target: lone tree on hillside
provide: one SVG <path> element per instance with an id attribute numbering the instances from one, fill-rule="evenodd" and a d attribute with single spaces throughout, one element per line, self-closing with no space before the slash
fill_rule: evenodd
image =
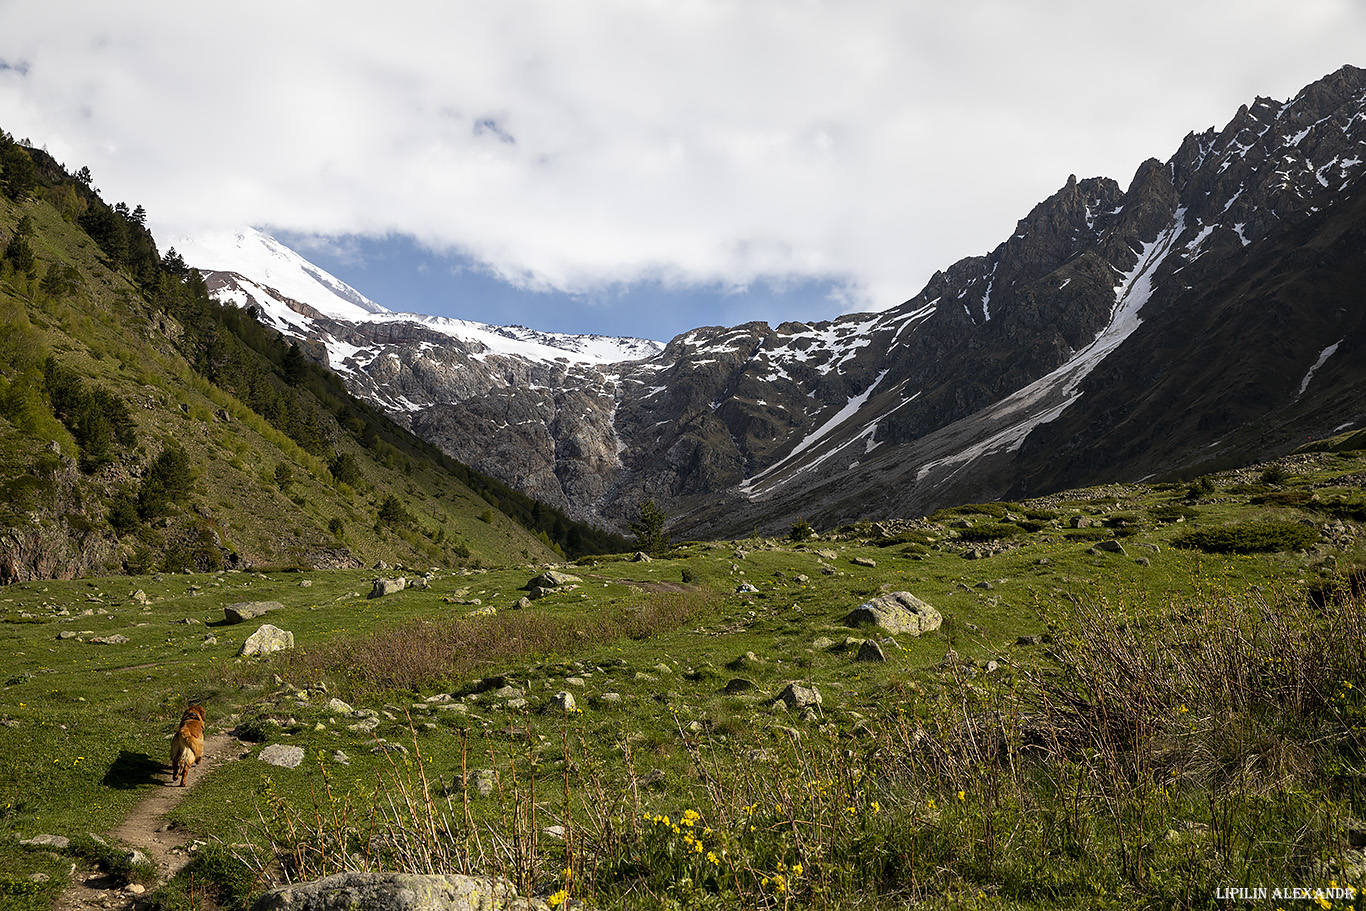
<path id="1" fill-rule="evenodd" d="M 667 518 L 663 510 L 656 506 L 653 499 L 648 499 L 641 505 L 639 521 L 628 523 L 631 531 L 636 537 L 641 550 L 652 557 L 665 556 L 670 549 L 670 539 L 663 529 Z"/>

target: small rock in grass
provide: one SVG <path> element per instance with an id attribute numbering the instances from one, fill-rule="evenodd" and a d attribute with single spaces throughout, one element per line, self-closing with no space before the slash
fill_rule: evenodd
<path id="1" fill-rule="evenodd" d="M 67 837 L 48 834 L 41 834 L 31 838 L 19 840 L 20 845 L 28 847 L 50 847 L 59 850 L 64 850 L 69 846 L 70 842 Z"/>
<path id="2" fill-rule="evenodd" d="M 862 643 L 856 656 L 856 660 L 862 662 L 885 662 L 887 659 L 881 647 L 877 641 L 873 639 L 868 639 Z"/>
<path id="3" fill-rule="evenodd" d="M 292 769 L 298 767 L 304 758 L 304 747 L 279 744 L 270 744 L 262 749 L 258 757 L 262 761 L 279 767 Z"/>
<path id="4" fill-rule="evenodd" d="M 266 613 L 283 609 L 283 605 L 279 602 L 271 601 L 262 601 L 260 602 L 243 602 L 226 605 L 223 609 L 226 622 L 230 624 L 237 624 L 261 616 Z"/>
<path id="5" fill-rule="evenodd" d="M 779 694 L 779 700 L 792 708 L 804 708 L 814 706 L 820 706 L 823 702 L 818 688 L 793 681 Z"/>

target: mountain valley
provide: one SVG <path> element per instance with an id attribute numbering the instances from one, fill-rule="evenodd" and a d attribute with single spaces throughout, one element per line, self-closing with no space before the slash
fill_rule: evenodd
<path id="1" fill-rule="evenodd" d="M 1366 71 L 1347 66 L 1308 87 L 1287 103 L 1259 97 L 1221 129 L 1189 134 L 1168 161 L 1145 161 L 1126 190 L 1110 178 L 1073 178 L 1021 220 L 1012 236 L 986 255 L 965 259 L 934 275 L 921 292 L 897 307 L 822 322 L 699 328 L 660 344 L 552 334 L 386 311 L 336 280 L 299 263 L 262 278 L 259 262 L 293 256 L 265 236 L 244 231 L 223 258 L 247 265 L 205 273 L 218 299 L 249 307 L 343 377 L 349 388 L 443 451 L 581 520 L 621 530 L 647 498 L 665 507 L 679 536 L 704 537 L 780 531 L 800 517 L 824 528 L 863 518 L 922 515 L 952 503 L 1031 495 L 1099 481 L 1183 477 L 1281 455 L 1303 442 L 1360 427 L 1366 416 L 1360 298 L 1365 207 L 1359 178 L 1366 147 Z"/>

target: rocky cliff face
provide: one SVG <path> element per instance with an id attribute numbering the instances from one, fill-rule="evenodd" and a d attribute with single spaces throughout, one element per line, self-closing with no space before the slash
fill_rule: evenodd
<path id="1" fill-rule="evenodd" d="M 1284 103 L 1258 98 L 1221 130 L 1188 135 L 1170 160 L 1144 162 L 1126 190 L 1109 178 L 1073 178 L 1019 222 L 1013 235 L 988 254 L 963 260 L 933 276 L 921 292 L 895 309 L 820 323 L 700 328 L 676 338 L 661 350 L 630 349 L 633 360 L 587 359 L 570 351 L 558 360 L 463 342 L 418 322 L 276 321 L 287 331 L 324 342 L 330 362 L 350 384 L 458 458 L 582 517 L 620 527 L 647 496 L 664 505 L 683 536 L 782 530 L 798 515 L 822 526 L 867 516 L 909 515 L 957 502 L 1253 460 L 1366 419 L 1359 293 L 1366 214 L 1360 179 L 1366 147 L 1366 71 L 1345 67 Z"/>

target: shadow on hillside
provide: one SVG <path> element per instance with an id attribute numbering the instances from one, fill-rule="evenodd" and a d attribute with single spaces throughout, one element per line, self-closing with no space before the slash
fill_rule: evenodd
<path id="1" fill-rule="evenodd" d="M 149 784 L 158 783 L 160 775 L 164 774 L 166 768 L 165 764 L 156 760 L 144 753 L 136 753 L 123 749 L 106 772 L 101 784 L 105 786 L 122 790 L 133 789 Z"/>

